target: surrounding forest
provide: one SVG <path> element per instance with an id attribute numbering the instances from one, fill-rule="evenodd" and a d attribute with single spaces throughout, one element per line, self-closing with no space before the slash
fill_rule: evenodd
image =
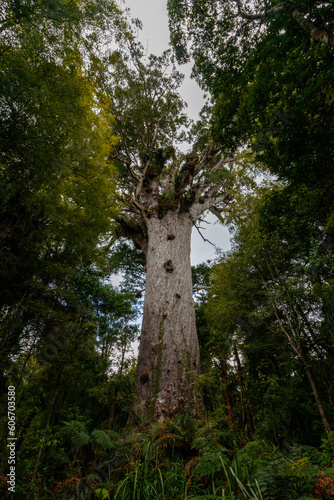
<path id="1" fill-rule="evenodd" d="M 172 48 L 160 55 L 148 54 L 136 36 L 142 24 L 113 0 L 3 0 L 0 7 L 0 316 L 1 346 L 0 438 L 1 444 L 0 497 L 24 499 L 214 500 L 334 499 L 334 0 L 167 0 Z M 190 236 L 195 226 L 203 236 L 208 211 L 233 234 L 231 251 L 218 253 L 216 259 L 190 268 Z M 207 98 L 196 124 L 189 119 L 179 90 L 183 77 L 176 66 L 191 61 L 194 77 Z"/>

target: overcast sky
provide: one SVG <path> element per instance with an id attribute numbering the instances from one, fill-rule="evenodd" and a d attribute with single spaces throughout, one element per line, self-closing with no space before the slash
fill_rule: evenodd
<path id="1" fill-rule="evenodd" d="M 139 32 L 139 38 L 149 53 L 153 53 L 159 55 L 168 48 L 170 39 L 169 34 L 166 0 L 125 0 L 126 6 L 130 8 L 131 13 L 131 17 L 140 19 L 143 24 L 143 30 Z M 204 237 L 214 244 L 213 246 L 203 240 L 197 230 L 193 229 L 191 253 L 191 259 L 192 265 L 196 265 L 206 260 L 215 258 L 216 254 L 215 250 L 215 246 L 223 250 L 228 250 L 230 247 L 230 236 L 228 230 L 220 224 L 212 214 L 208 214 L 207 220 L 212 224 L 201 224 L 205 226 L 203 233 Z M 180 89 L 180 92 L 184 100 L 188 105 L 187 112 L 189 117 L 194 120 L 198 120 L 198 114 L 204 103 L 202 92 L 194 80 L 190 79 L 191 68 L 191 64 L 182 66 L 178 69 L 185 75 L 185 79 Z"/>

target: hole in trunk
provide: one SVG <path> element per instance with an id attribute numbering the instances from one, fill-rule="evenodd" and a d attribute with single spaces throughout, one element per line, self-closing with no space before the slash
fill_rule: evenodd
<path id="1" fill-rule="evenodd" d="M 172 273 L 174 269 L 173 265 L 171 260 L 169 260 L 164 263 L 164 267 L 167 273 Z"/>
<path id="2" fill-rule="evenodd" d="M 171 240 L 175 239 L 175 235 L 173 234 L 168 234 L 167 236 L 167 240 Z"/>
<path id="3" fill-rule="evenodd" d="M 176 292 L 175 297 L 178 299 L 182 298 L 181 297 L 181 295 L 177 293 Z"/>
<path id="4" fill-rule="evenodd" d="M 140 380 L 142 384 L 144 384 L 148 382 L 149 380 L 149 376 L 148 372 L 145 372 L 140 376 Z"/>

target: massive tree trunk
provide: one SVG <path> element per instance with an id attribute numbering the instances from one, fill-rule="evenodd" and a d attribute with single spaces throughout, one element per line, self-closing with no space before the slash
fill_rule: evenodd
<path id="1" fill-rule="evenodd" d="M 157 215 L 146 220 L 148 238 L 147 255 L 147 278 L 145 292 L 144 313 L 135 382 L 137 399 L 133 410 L 140 415 L 159 420 L 187 411 L 193 414 L 199 414 L 201 407 L 201 400 L 197 396 L 192 383 L 200 371 L 199 347 L 196 329 L 194 303 L 192 293 L 192 283 L 190 257 L 190 249 L 192 221 L 188 212 L 169 211 L 160 219 Z"/>
<path id="2" fill-rule="evenodd" d="M 185 412 L 197 415 L 201 412 L 201 398 L 197 395 L 193 384 L 200 370 L 199 348 L 196 330 L 190 262 L 190 241 L 192 228 L 206 211 L 210 210 L 219 217 L 229 200 L 234 177 L 232 172 L 236 158 L 225 158 L 212 141 L 204 145 L 196 144 L 190 153 L 182 154 L 172 144 L 183 141 L 191 124 L 182 112 L 184 104 L 176 91 L 182 80 L 167 52 L 158 58 L 151 56 L 147 67 L 141 63 L 143 53 L 136 44 L 132 44 L 129 56 L 121 57 L 113 67 L 115 80 L 110 88 L 110 109 L 116 118 L 113 127 L 120 140 L 113 150 L 112 157 L 120 171 L 119 190 L 123 208 L 114 220 L 118 223 L 116 236 L 129 238 L 145 254 L 147 278 L 145 292 L 144 313 L 135 382 L 136 401 L 133 406 L 133 414 L 152 420 L 160 420 Z M 166 76 L 169 62 L 171 73 Z"/>

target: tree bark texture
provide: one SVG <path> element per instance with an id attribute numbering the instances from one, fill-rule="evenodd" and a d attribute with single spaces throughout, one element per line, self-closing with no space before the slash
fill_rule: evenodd
<path id="1" fill-rule="evenodd" d="M 135 379 L 136 401 L 133 409 L 137 414 L 158 420 L 185 412 L 197 414 L 201 411 L 201 402 L 194 389 L 192 383 L 200 371 L 200 362 L 199 347 L 196 329 L 194 303 L 192 293 L 192 282 L 190 258 L 191 233 L 193 224 L 188 212 L 168 211 L 163 218 L 154 216 L 146 220 L 148 237 L 147 258 L 147 278 L 145 292 L 144 311 L 138 361 Z"/>

